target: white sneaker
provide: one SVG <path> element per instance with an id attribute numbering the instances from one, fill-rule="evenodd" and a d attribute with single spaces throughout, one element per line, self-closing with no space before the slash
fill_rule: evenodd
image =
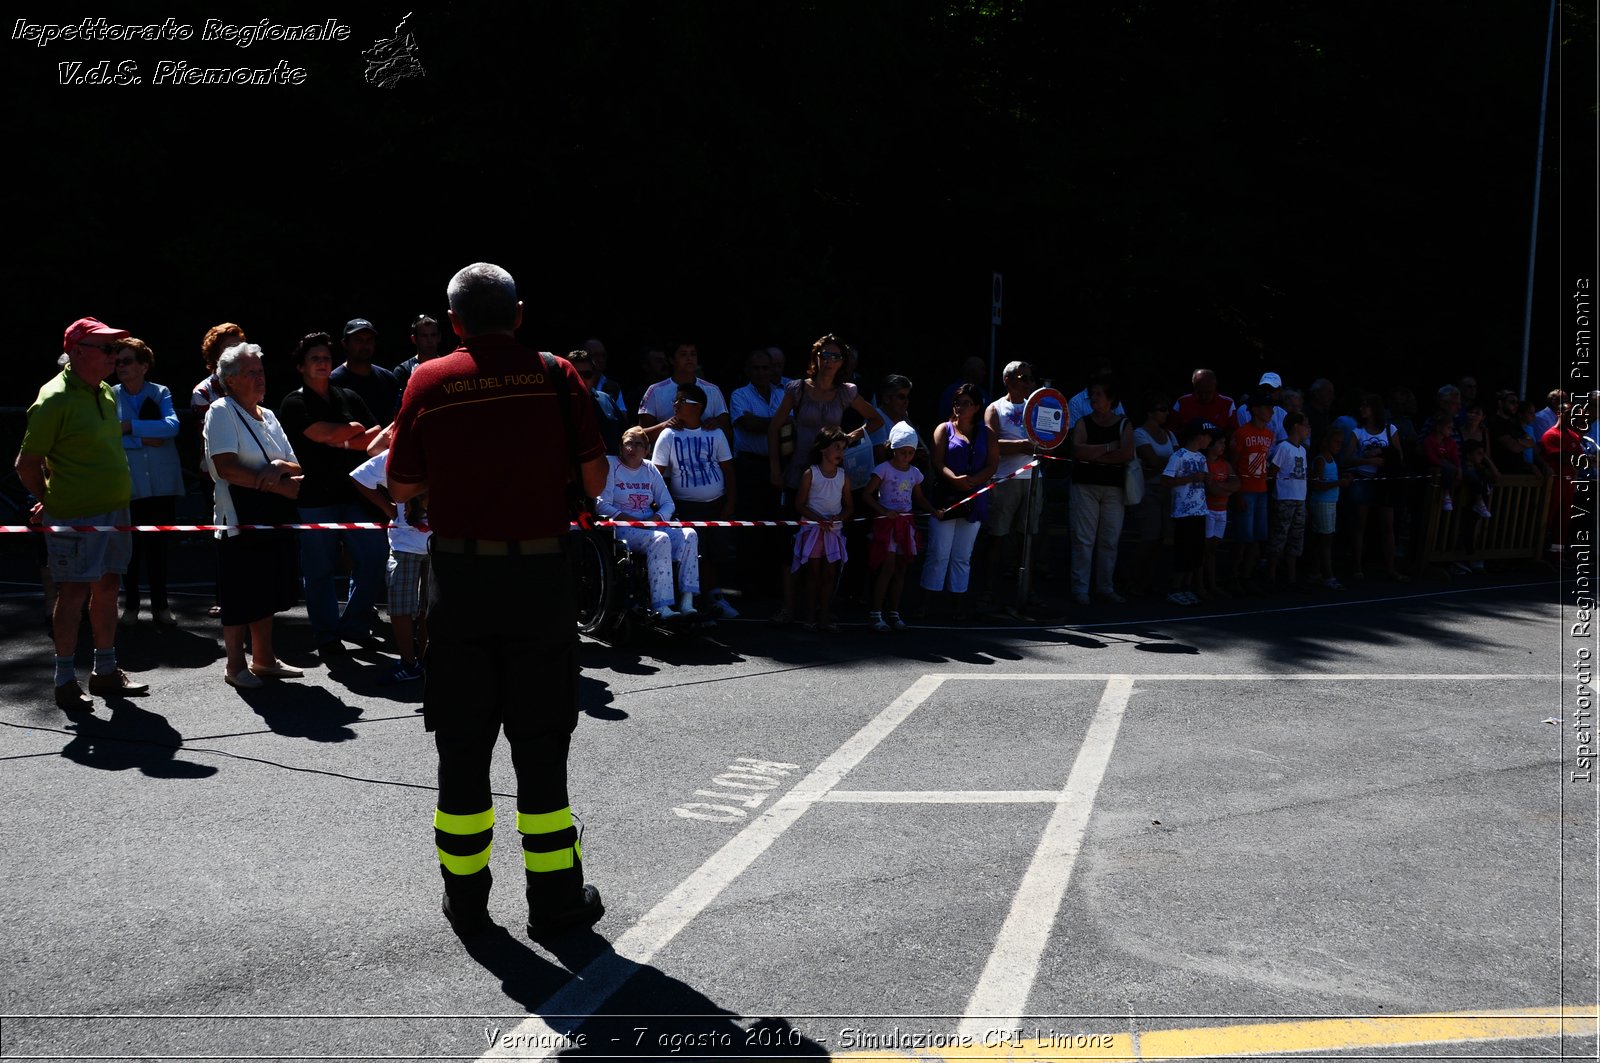
<path id="1" fill-rule="evenodd" d="M 1442 510 L 1445 512 L 1451 512 L 1454 510 L 1453 499 L 1448 495 L 1443 497 Z"/>
<path id="2" fill-rule="evenodd" d="M 655 611 L 658 617 L 663 620 L 677 619 L 687 614 L 674 609 L 669 604 L 656 607 Z"/>
<path id="3" fill-rule="evenodd" d="M 1473 506 L 1474 513 L 1481 518 L 1485 519 L 1489 519 L 1492 515 L 1487 506 L 1481 500 Z"/>
<path id="4" fill-rule="evenodd" d="M 872 631 L 879 633 L 886 633 L 892 630 L 880 612 L 873 612 L 868 614 L 869 623 Z"/>
<path id="5" fill-rule="evenodd" d="M 677 613 L 685 616 L 697 614 L 693 601 L 693 592 L 682 592 L 677 609 Z"/>
<path id="6" fill-rule="evenodd" d="M 240 689 L 258 689 L 264 686 L 264 681 L 250 672 L 248 668 L 237 673 L 231 673 L 227 671 L 225 665 L 225 681 L 230 685 Z"/>

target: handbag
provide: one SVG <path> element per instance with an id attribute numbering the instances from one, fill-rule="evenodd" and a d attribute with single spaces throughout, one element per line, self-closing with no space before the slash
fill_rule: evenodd
<path id="1" fill-rule="evenodd" d="M 1145 484 L 1142 462 L 1136 457 L 1126 464 L 1124 489 L 1125 495 L 1125 504 L 1130 506 L 1139 504 L 1143 501 Z"/>
<path id="2" fill-rule="evenodd" d="M 229 492 L 235 513 L 235 523 L 243 525 L 278 525 L 298 523 L 298 510 L 293 500 L 276 493 L 230 483 Z M 269 464 L 271 460 L 249 420 L 234 406 L 234 412 L 247 429 L 263 456 Z M 257 538 L 281 533 L 282 529 L 267 530 L 255 529 L 240 529 L 240 534 Z"/>

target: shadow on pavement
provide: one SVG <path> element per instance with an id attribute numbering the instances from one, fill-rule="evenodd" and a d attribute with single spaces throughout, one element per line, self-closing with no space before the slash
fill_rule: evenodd
<path id="1" fill-rule="evenodd" d="M 560 966 L 546 959 L 507 928 L 497 927 L 482 936 L 464 940 L 469 956 L 498 978 L 506 995 L 535 1016 L 565 986 L 591 982 L 619 987 L 600 1013 L 592 1015 L 553 1014 L 540 1016 L 551 1029 L 575 1043 L 559 1052 L 559 1058 L 664 1059 L 827 1058 L 829 1053 L 781 1018 L 764 1018 L 749 1026 L 690 986 L 656 969 L 618 956 L 604 937 L 592 931 L 575 934 L 548 946 Z"/>
<path id="2" fill-rule="evenodd" d="M 207 778 L 218 773 L 216 766 L 175 759 L 182 746 L 182 736 L 162 715 L 135 706 L 131 701 L 120 699 L 114 704 L 110 719 L 86 715 L 77 716 L 77 734 L 62 750 L 63 757 L 88 767 L 111 772 L 136 768 L 149 777 L 196 779 Z"/>
<path id="3" fill-rule="evenodd" d="M 317 742 L 340 742 L 355 738 L 357 733 L 349 725 L 361 717 L 361 709 L 346 704 L 328 689 L 298 681 L 269 681 L 263 688 L 247 691 L 232 689 L 233 693 L 248 705 L 274 733 L 284 737 L 303 738 Z"/>

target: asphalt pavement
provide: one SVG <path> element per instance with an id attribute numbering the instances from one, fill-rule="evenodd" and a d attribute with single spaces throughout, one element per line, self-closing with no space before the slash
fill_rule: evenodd
<path id="1" fill-rule="evenodd" d="M 571 784 L 589 874 L 609 908 L 596 930 L 543 948 L 525 939 L 509 756 L 493 765 L 500 824 L 492 934 L 463 943 L 442 920 L 431 829 L 433 753 L 419 715 L 421 686 L 378 687 L 385 649 L 358 650 L 330 672 L 309 651 L 303 611 L 280 617 L 281 655 L 309 675 L 246 694 L 225 686 L 205 587 L 179 598 L 180 629 L 141 628 L 118 636 L 123 663 L 154 692 L 68 719 L 49 700 L 49 647 L 25 570 L 11 563 L 0 607 L 0 781 L 8 844 L 0 869 L 0 1056 L 7 1058 L 1020 1058 L 1267 1058 L 1281 1054 L 1546 1058 L 1595 1052 L 1594 787 L 1571 784 L 1566 642 L 1548 573 L 1511 570 L 1449 585 L 1373 584 L 1340 596 L 1259 598 L 1185 614 L 1153 601 L 877 636 L 858 623 L 829 638 L 741 618 L 697 637 L 647 634 L 624 648 L 588 642 Z"/>

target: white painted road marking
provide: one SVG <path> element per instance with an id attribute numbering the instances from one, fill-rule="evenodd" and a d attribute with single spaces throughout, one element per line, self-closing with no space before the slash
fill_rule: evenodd
<path id="1" fill-rule="evenodd" d="M 1015 1028 L 1023 1012 L 1083 842 L 1096 795 L 1105 773 L 1134 686 L 1131 676 L 1110 678 L 1055 808 L 998 935 L 998 939 L 969 1002 L 958 1033 L 980 1039 L 991 1030 Z"/>
<path id="2" fill-rule="evenodd" d="M 616 990 L 672 940 L 815 803 L 1056 803 L 1056 808 L 971 1001 L 963 1027 L 992 1029 L 1022 1014 L 1091 813 L 1094 793 L 1102 781 L 1135 677 L 1113 673 L 927 673 L 726 844 L 616 941 L 613 951 L 595 959 L 506 1036 L 502 1044 L 549 1044 L 578 1030 Z M 946 681 L 1013 682 L 1098 682 L 1108 684 L 1063 791 L 841 791 L 833 788 Z M 1190 682 L 1372 681 L 1461 683 L 1563 679 L 1559 674 L 1364 674 L 1280 673 L 1211 674 L 1139 674 L 1139 683 Z M 539 1059 L 522 1049 L 491 1050 L 481 1059 Z"/>
<path id="3" fill-rule="evenodd" d="M 614 943 L 613 951 L 594 960 L 538 1008 L 538 1012 L 509 1032 L 511 1044 L 549 1044 L 552 1033 L 572 1034 L 642 965 L 646 964 L 787 830 L 810 807 L 836 785 L 943 683 L 940 677 L 924 676 L 856 733 L 791 790 L 737 834 Z M 488 1052 L 482 1059 L 549 1057 L 520 1055 L 521 1049 Z"/>

